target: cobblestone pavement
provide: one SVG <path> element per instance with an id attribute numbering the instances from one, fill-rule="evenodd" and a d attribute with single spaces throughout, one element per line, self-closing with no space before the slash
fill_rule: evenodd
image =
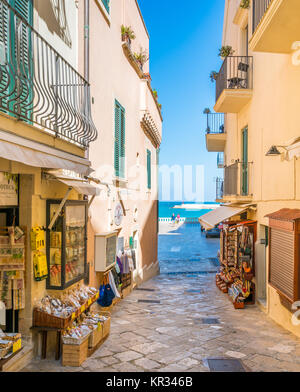
<path id="1" fill-rule="evenodd" d="M 241 360 L 245 368 L 250 371 L 300 371 L 300 340 L 276 324 L 255 306 L 249 306 L 242 310 L 235 310 L 226 294 L 221 293 L 215 286 L 214 274 L 203 274 L 198 276 L 174 275 L 161 275 L 143 284 L 142 288 L 154 289 L 155 291 L 136 290 L 115 306 L 112 315 L 111 334 L 104 344 L 78 368 L 62 367 L 60 361 L 33 360 L 23 371 L 46 371 L 107 372 L 124 371 L 142 372 L 146 371 L 201 372 L 209 371 L 205 358 L 236 358 Z M 203 324 L 203 318 L 215 318 L 215 324 Z M 139 302 L 137 300 L 155 300 L 160 302 L 155 304 Z"/>

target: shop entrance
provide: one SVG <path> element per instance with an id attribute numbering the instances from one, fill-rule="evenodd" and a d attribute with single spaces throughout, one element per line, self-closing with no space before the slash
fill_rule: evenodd
<path id="1" fill-rule="evenodd" d="M 18 226 L 19 224 L 19 209 L 20 208 L 17 207 L 13 208 L 0 208 L 0 227 Z M 2 327 L 4 327 L 4 331 L 7 332 L 19 332 L 19 310 L 6 310 L 6 325 Z"/>

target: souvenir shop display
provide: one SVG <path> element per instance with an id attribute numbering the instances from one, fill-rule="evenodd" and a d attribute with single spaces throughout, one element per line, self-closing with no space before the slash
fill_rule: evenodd
<path id="1" fill-rule="evenodd" d="M 253 304 L 255 301 L 255 285 L 252 280 L 253 280 L 255 273 L 254 250 L 254 246 L 256 234 L 256 222 L 252 221 L 235 222 L 229 221 L 223 224 L 220 240 L 220 269 L 216 276 L 216 285 L 222 292 L 227 293 L 233 304 L 236 309 L 244 308 L 245 304 Z"/>
<path id="2" fill-rule="evenodd" d="M 50 327 L 63 329 L 68 327 L 71 322 L 88 308 L 96 301 L 99 295 L 98 290 L 94 288 L 86 286 L 79 286 L 59 296 L 55 297 L 48 295 L 46 296 L 36 303 L 33 312 L 33 325 L 37 327 Z"/>
<path id="3" fill-rule="evenodd" d="M 33 252 L 34 276 L 35 281 L 41 281 L 47 279 L 48 275 L 48 271 L 47 260 L 45 252 L 45 246 L 46 248 L 45 239 L 45 229 L 37 226 L 32 229 L 30 234 L 31 242 L 31 248 Z"/>
<path id="4" fill-rule="evenodd" d="M 6 310 L 17 310 L 24 309 L 25 305 L 25 276 L 24 278 L 25 270 L 25 229 L 18 227 L 5 227 L 0 229 L 0 301 L 4 302 Z"/>
<path id="5" fill-rule="evenodd" d="M 122 286 L 121 287 L 122 291 L 123 291 L 132 284 L 132 272 L 134 269 L 134 265 L 133 260 L 136 258 L 132 255 L 134 251 L 131 249 L 127 249 L 123 251 L 124 252 L 119 251 L 117 257 L 117 265 L 119 266 L 120 272 L 120 282 Z"/>
<path id="6" fill-rule="evenodd" d="M 83 201 L 67 201 L 51 229 L 47 231 L 47 259 L 49 274 L 47 281 L 47 289 L 63 290 L 73 284 L 85 277 L 86 265 L 86 241 L 87 203 Z M 52 219 L 58 211 L 60 201 L 51 201 L 47 200 L 47 224 L 49 225 Z"/>
<path id="7" fill-rule="evenodd" d="M 1 360 L 9 358 L 11 356 L 22 348 L 22 344 L 21 335 L 20 333 L 4 333 L 0 328 L 0 366 L 1 364 Z"/>
<path id="8" fill-rule="evenodd" d="M 110 313 L 106 312 L 90 312 L 81 315 L 76 321 L 74 320 L 71 326 L 64 331 L 62 336 L 63 348 L 63 357 L 62 362 L 63 366 L 80 366 L 86 359 L 89 356 L 99 347 L 110 332 Z"/>

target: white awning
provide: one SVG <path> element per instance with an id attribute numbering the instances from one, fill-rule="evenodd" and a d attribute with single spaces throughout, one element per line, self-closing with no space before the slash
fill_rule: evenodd
<path id="1" fill-rule="evenodd" d="M 90 166 L 90 161 L 86 159 L 76 156 L 31 140 L 26 139 L 0 130 L 0 158 L 2 158 L 22 163 L 29 166 L 53 169 L 65 169 L 86 175 L 90 174 L 93 170 Z"/>
<path id="2" fill-rule="evenodd" d="M 286 147 L 287 152 L 286 153 L 286 160 L 292 160 L 294 157 L 299 158 L 300 156 L 300 142 L 298 142 Z"/>
<path id="3" fill-rule="evenodd" d="M 94 186 L 89 183 L 85 181 L 73 180 L 74 179 L 57 178 L 57 180 L 58 180 L 66 185 L 75 189 L 78 193 L 87 195 L 92 196 L 99 196 L 101 191 L 98 187 Z"/>
<path id="4" fill-rule="evenodd" d="M 218 224 L 236 215 L 240 214 L 248 209 L 248 207 L 236 207 L 222 206 L 220 207 L 207 213 L 199 218 L 199 221 L 202 226 L 207 230 L 209 230 L 213 228 Z"/>

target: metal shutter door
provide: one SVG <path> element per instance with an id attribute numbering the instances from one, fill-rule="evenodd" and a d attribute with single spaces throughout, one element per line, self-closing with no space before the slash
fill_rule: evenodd
<path id="1" fill-rule="evenodd" d="M 272 228 L 271 231 L 270 258 L 270 283 L 284 294 L 291 300 L 294 301 L 294 273 L 295 269 L 294 258 L 294 247 L 295 245 L 294 232 L 284 231 Z"/>

